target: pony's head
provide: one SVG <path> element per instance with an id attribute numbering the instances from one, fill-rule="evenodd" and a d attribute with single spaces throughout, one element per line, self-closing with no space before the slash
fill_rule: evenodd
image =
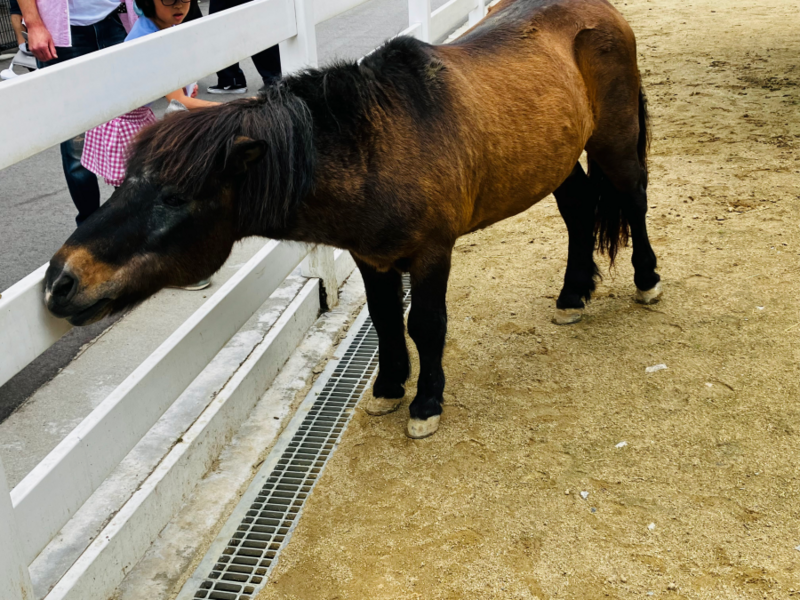
<path id="1" fill-rule="evenodd" d="M 208 277 L 222 266 L 236 241 L 248 235 L 279 232 L 290 224 L 298 202 L 311 185 L 313 152 L 309 120 L 303 103 L 274 89 L 256 99 L 242 100 L 212 108 L 172 115 L 141 132 L 131 149 L 126 179 L 103 206 L 81 225 L 52 258 L 45 279 L 45 302 L 53 315 L 66 318 L 74 325 L 88 324 L 146 298 L 164 287 L 186 285 Z"/>

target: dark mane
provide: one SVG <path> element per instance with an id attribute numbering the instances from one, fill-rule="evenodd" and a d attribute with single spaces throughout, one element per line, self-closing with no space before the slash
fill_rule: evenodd
<path id="1" fill-rule="evenodd" d="M 197 195 L 203 188 L 208 178 L 226 169 L 232 146 L 237 138 L 245 137 L 266 142 L 266 153 L 238 178 L 240 224 L 246 231 L 255 225 L 271 230 L 285 227 L 300 200 L 307 194 L 313 184 L 315 156 L 311 115 L 305 103 L 287 90 L 282 84 L 263 91 L 258 97 L 233 101 L 210 109 L 175 114 L 142 131 L 135 142 L 130 157 L 129 172 L 150 172 L 158 174 L 160 180 L 178 188 L 187 195 Z"/>
<path id="2" fill-rule="evenodd" d="M 258 97 L 233 101 L 210 109 L 175 114 L 141 132 L 132 148 L 128 171 L 155 173 L 161 181 L 176 187 L 187 195 L 197 195 L 212 175 L 225 169 L 235 139 L 242 137 L 266 141 L 266 153 L 238 179 L 239 217 L 242 229 L 281 230 L 288 225 L 299 203 L 313 188 L 316 153 L 315 139 L 342 149 L 369 146 L 368 138 L 379 129 L 374 121 L 396 110 L 407 112 L 421 125 L 435 118 L 447 104 L 440 98 L 445 87 L 440 74 L 445 68 L 432 52 L 432 47 L 413 38 L 401 37 L 389 41 L 358 63 L 354 61 L 341 61 L 322 69 L 310 69 L 289 77 L 261 91 Z"/>
<path id="3" fill-rule="evenodd" d="M 349 136 L 363 134 L 363 128 L 373 126 L 376 118 L 397 111 L 409 113 L 417 123 L 427 122 L 441 115 L 445 103 L 442 95 L 446 89 L 442 74 L 446 69 L 436 55 L 435 48 L 412 37 L 402 36 L 388 41 L 360 61 L 338 61 L 321 69 L 310 69 L 285 79 L 285 84 L 308 105 L 313 114 L 317 133 L 327 132 Z"/>

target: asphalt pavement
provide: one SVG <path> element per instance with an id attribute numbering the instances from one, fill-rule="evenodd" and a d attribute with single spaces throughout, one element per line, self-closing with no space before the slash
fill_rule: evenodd
<path id="1" fill-rule="evenodd" d="M 62 169 L 59 148 L 55 146 L 0 172 L 0 291 L 4 290 L 46 262 L 75 229 L 75 209 L 68 193 Z M 371 0 L 364 4 L 317 26 L 318 55 L 321 66 L 336 59 L 356 59 L 408 27 L 408 0 Z M 4 419 L 39 387 L 48 381 L 77 354 L 80 348 L 105 330 L 112 322 L 105 320 L 90 327 L 74 329 L 16 376 L 0 388 L 0 422 Z M 212 74 L 199 82 L 200 98 L 217 101 L 227 101 L 241 96 L 208 94 L 205 88 L 216 83 L 216 76 Z M 252 93 L 260 86 L 260 79 L 250 59 L 241 63 Z M 100 181 L 101 199 L 105 201 L 114 189 Z M 156 115 L 162 114 L 167 102 L 161 100 L 154 104 Z M 431 0 L 433 10 L 447 0 Z M 201 0 L 200 6 L 205 15 L 209 3 Z M 10 60 L 1 60 L 0 70 L 7 68 Z"/>

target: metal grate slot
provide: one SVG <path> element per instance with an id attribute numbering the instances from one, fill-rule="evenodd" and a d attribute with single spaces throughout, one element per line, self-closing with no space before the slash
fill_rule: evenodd
<path id="1" fill-rule="evenodd" d="M 213 600 L 252 600 L 265 584 L 280 552 L 287 544 L 304 505 L 325 465 L 334 451 L 356 405 L 378 367 L 378 338 L 368 315 L 355 334 L 351 334 L 348 347 L 322 386 L 321 390 L 249 506 L 243 509 L 240 522 L 232 534 L 218 557 L 207 567 L 205 579 L 196 585 L 193 596 L 185 596 L 186 586 L 178 598 Z M 410 303 L 409 280 L 404 276 L 404 311 Z"/>

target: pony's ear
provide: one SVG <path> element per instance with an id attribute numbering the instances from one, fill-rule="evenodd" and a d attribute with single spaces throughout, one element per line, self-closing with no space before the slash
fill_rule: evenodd
<path id="1" fill-rule="evenodd" d="M 267 145 L 265 141 L 261 140 L 257 140 L 244 136 L 239 136 L 235 138 L 226 158 L 224 171 L 227 173 L 234 174 L 242 174 L 256 161 L 263 157 L 266 153 L 267 149 Z"/>

